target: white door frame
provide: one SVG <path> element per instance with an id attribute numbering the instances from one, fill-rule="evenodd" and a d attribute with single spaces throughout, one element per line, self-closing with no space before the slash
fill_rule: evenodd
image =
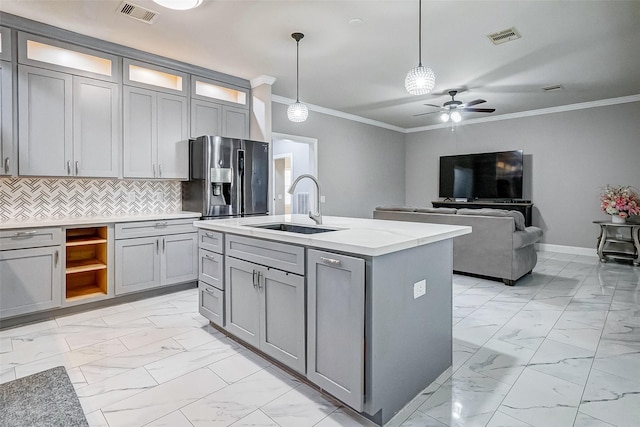
<path id="1" fill-rule="evenodd" d="M 273 176 L 275 177 L 276 170 L 275 169 L 275 160 L 280 159 L 284 159 L 288 158 L 291 166 L 291 170 L 293 170 L 293 153 L 282 153 L 284 154 L 273 155 L 272 165 L 273 171 Z M 276 214 L 276 202 L 277 192 L 275 179 L 273 179 L 273 184 L 272 189 L 273 199 L 272 197 L 273 206 L 272 210 L 273 214 Z M 293 199 L 291 202 L 291 208 L 293 205 Z M 286 195 L 283 196 L 286 197 Z M 283 202 L 284 205 L 284 199 Z"/>
<path id="2" fill-rule="evenodd" d="M 317 147 L 318 143 L 318 139 L 314 138 L 287 134 L 275 132 L 272 132 L 271 146 L 273 147 L 274 140 L 288 140 L 300 143 L 304 143 L 309 145 L 309 150 L 310 164 L 313 165 L 314 176 L 319 179 Z M 269 177 L 270 181 L 271 181 L 269 187 L 271 193 L 270 198 L 271 203 L 270 208 L 270 213 L 275 213 L 275 204 L 273 188 L 274 184 L 273 175 L 275 172 L 273 170 Z M 273 150 L 270 150 L 270 169 L 273 164 Z"/>

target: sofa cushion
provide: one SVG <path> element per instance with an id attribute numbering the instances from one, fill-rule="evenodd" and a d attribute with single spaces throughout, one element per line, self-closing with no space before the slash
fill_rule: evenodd
<path id="1" fill-rule="evenodd" d="M 376 210 L 391 211 L 415 212 L 417 208 L 416 207 L 398 206 L 379 206 L 375 208 Z"/>
<path id="2" fill-rule="evenodd" d="M 536 243 L 542 237 L 543 233 L 542 229 L 538 227 L 533 226 L 529 226 L 522 231 L 518 231 L 514 232 L 513 237 L 513 248 L 518 249 Z"/>
<path id="3" fill-rule="evenodd" d="M 525 220 L 524 216 L 521 212 L 498 209 L 485 208 L 477 209 L 462 208 L 457 210 L 457 214 L 462 215 L 476 215 L 483 216 L 506 217 L 511 217 L 514 219 L 515 227 L 516 231 L 525 231 Z"/>
<path id="4" fill-rule="evenodd" d="M 417 207 L 416 212 L 425 213 L 430 213 L 449 214 L 456 214 L 457 210 L 456 208 L 446 208 L 442 207 L 444 208 L 418 208 Z"/>

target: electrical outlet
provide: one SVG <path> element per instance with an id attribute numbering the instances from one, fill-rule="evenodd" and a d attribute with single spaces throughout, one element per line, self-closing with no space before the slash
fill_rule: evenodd
<path id="1" fill-rule="evenodd" d="M 416 299 L 426 294 L 426 280 L 421 280 L 421 281 L 414 283 L 413 288 L 414 299 Z"/>
<path id="2" fill-rule="evenodd" d="M 325 196 L 323 195 L 320 196 L 320 201 L 321 203 L 325 203 Z"/>
<path id="3" fill-rule="evenodd" d="M 136 193 L 132 191 L 131 192 L 127 192 L 127 201 L 132 203 L 136 201 Z"/>
<path id="4" fill-rule="evenodd" d="M 164 193 L 160 192 L 156 192 L 155 195 L 155 200 L 159 202 L 163 202 L 164 200 Z"/>

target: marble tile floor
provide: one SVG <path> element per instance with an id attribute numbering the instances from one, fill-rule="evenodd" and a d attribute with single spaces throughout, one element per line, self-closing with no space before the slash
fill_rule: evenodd
<path id="1" fill-rule="evenodd" d="M 454 364 L 387 424 L 394 427 L 437 426 L 542 426 L 547 427 L 640 426 L 640 268 L 616 263 L 600 264 L 596 258 L 541 252 L 535 272 L 513 286 L 466 276 L 454 275 Z M 197 312 L 197 290 L 190 290 L 0 331 L 0 383 L 60 365 L 66 366 L 91 426 L 235 426 L 316 427 L 374 425 L 211 328 Z"/>

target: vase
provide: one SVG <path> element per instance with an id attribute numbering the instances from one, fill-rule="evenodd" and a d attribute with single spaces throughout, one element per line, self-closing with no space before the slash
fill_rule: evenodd
<path id="1" fill-rule="evenodd" d="M 612 215 L 612 223 L 622 224 L 626 223 L 626 218 L 621 217 L 618 215 Z"/>

